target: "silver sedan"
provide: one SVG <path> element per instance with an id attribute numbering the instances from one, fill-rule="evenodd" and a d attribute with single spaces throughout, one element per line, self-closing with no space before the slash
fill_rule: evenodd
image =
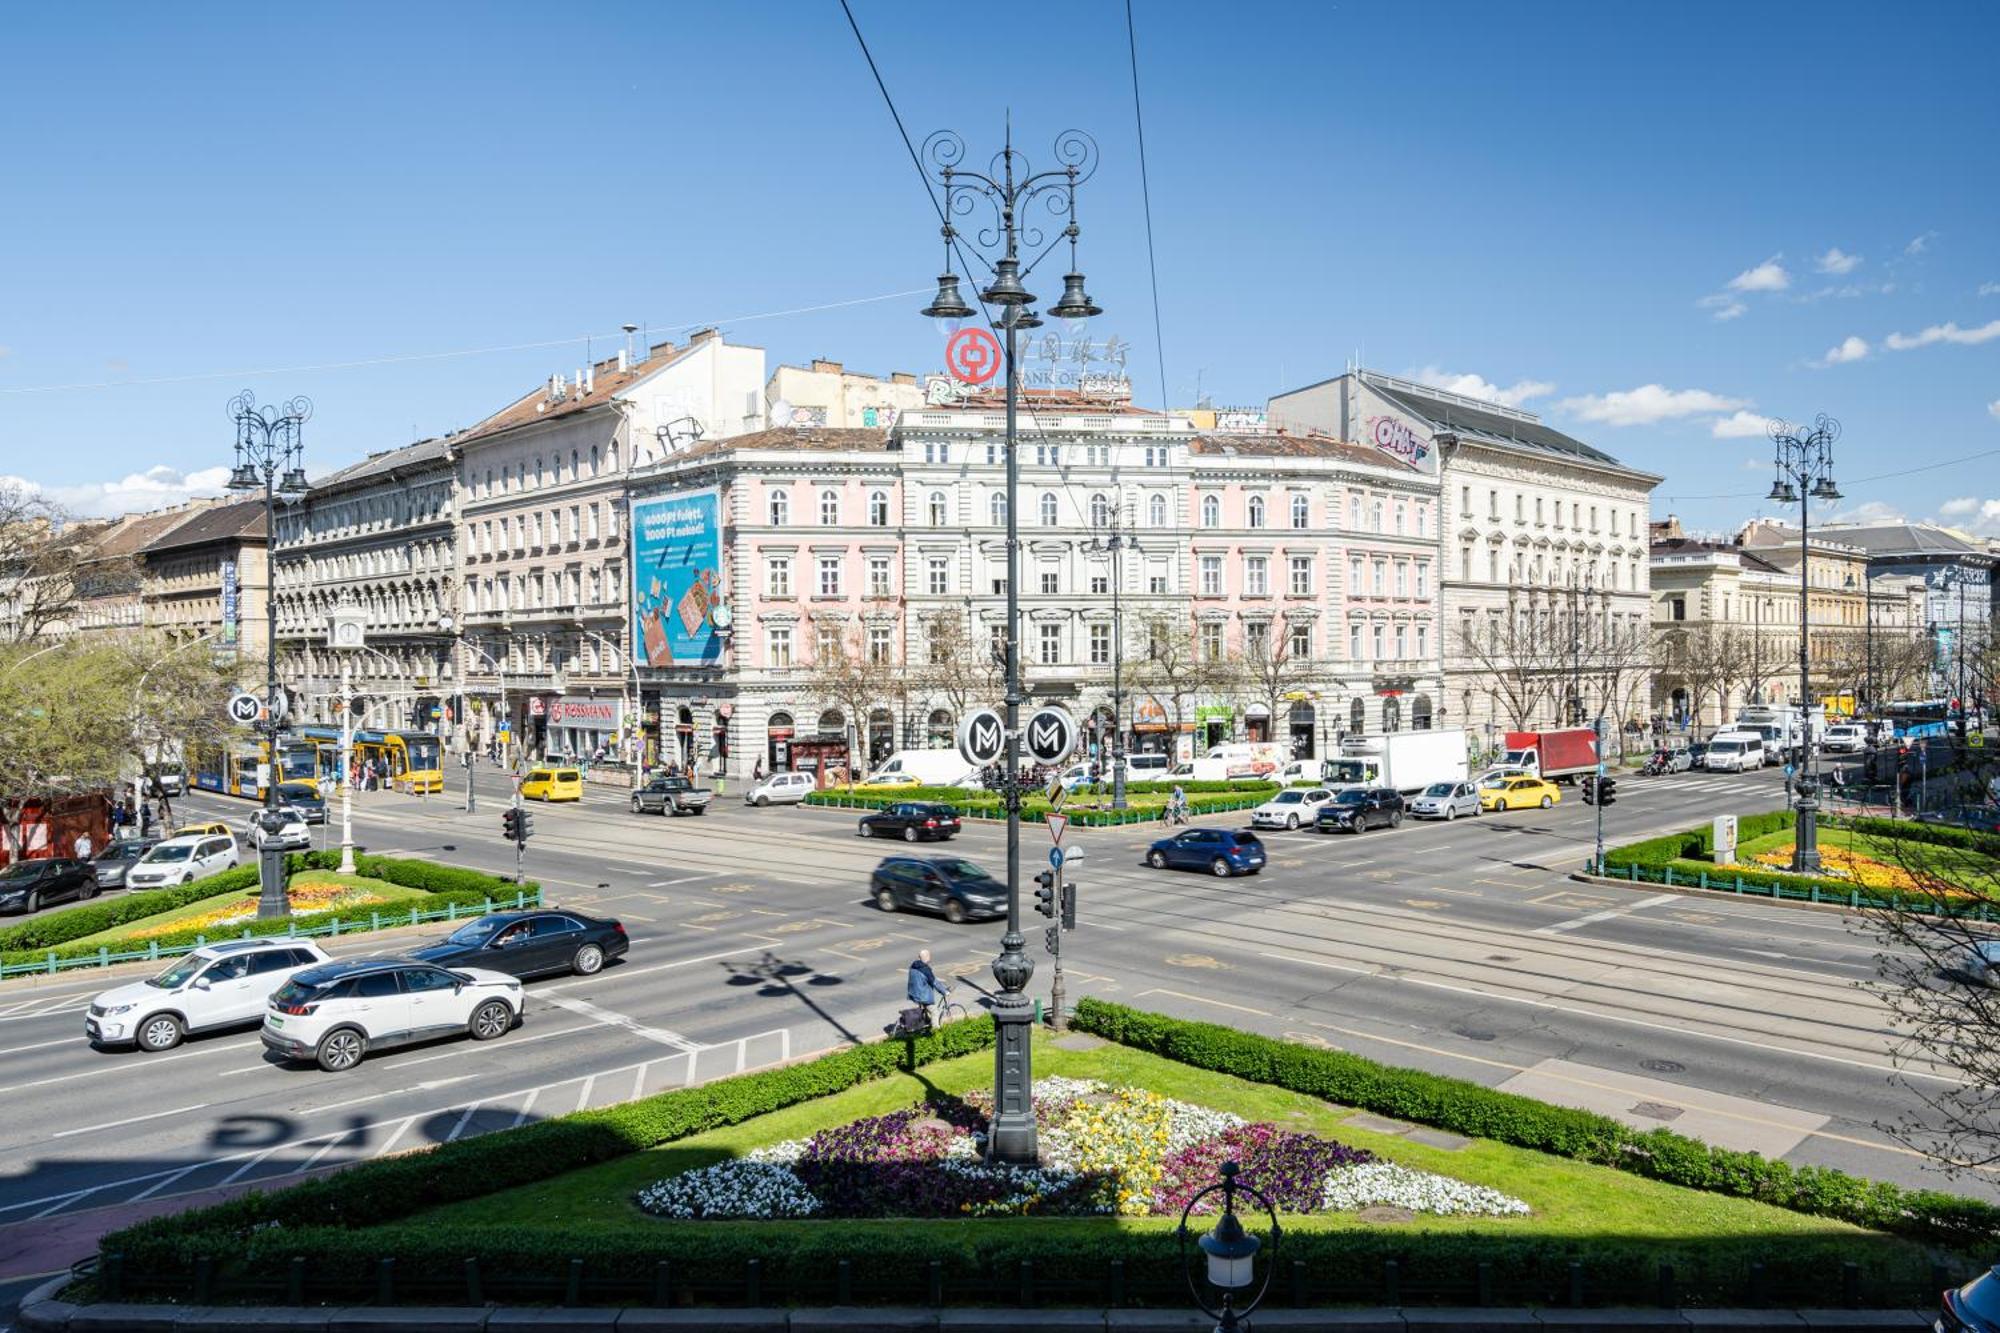
<path id="1" fill-rule="evenodd" d="M 1461 815 L 1477 816 L 1480 812 L 1480 803 L 1476 788 L 1468 782 L 1439 782 L 1431 785 L 1409 802 L 1408 811 L 1413 817 L 1451 820 Z"/>

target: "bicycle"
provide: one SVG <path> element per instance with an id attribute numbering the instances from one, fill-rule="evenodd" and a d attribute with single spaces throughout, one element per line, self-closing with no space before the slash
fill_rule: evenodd
<path id="1" fill-rule="evenodd" d="M 945 1024 L 969 1017 L 969 1012 L 964 1005 L 953 1000 L 948 992 L 926 1005 L 913 1005 L 899 1012 L 898 1019 L 892 1026 L 892 1033 L 897 1036 L 912 1037 L 930 1034 Z"/>
<path id="2" fill-rule="evenodd" d="M 1190 815 L 1186 805 L 1169 805 L 1162 809 L 1161 821 L 1169 826 L 1187 825 L 1190 821 Z"/>

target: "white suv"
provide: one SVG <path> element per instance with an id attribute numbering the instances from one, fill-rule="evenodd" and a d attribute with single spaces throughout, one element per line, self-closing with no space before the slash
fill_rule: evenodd
<path id="1" fill-rule="evenodd" d="M 226 835 L 192 835 L 168 839 L 156 845 L 131 867 L 126 876 L 126 888 L 142 889 L 184 884 L 239 865 L 240 857 L 235 839 Z"/>
<path id="2" fill-rule="evenodd" d="M 1250 811 L 1250 822 L 1253 828 L 1278 827 L 1293 830 L 1314 824 L 1320 807 L 1333 800 L 1334 792 L 1321 788 L 1289 788 L 1278 792 L 1272 799 Z"/>
<path id="3" fill-rule="evenodd" d="M 810 773 L 784 771 L 769 775 L 756 783 L 745 792 L 744 799 L 747 804 L 761 807 L 773 804 L 799 804 L 815 789 L 814 778 Z"/>
<path id="4" fill-rule="evenodd" d="M 373 958 L 332 963 L 297 973 L 270 998 L 261 1035 L 266 1047 L 288 1059 L 316 1062 L 324 1071 L 341 1072 L 357 1066 L 370 1051 L 461 1033 L 487 1041 L 508 1032 L 520 1017 L 524 1002 L 522 983 L 515 977 L 480 969 L 449 969 L 408 958 Z"/>
<path id="5" fill-rule="evenodd" d="M 178 1045 L 187 1034 L 254 1022 L 262 1016 L 272 993 L 299 971 L 330 961 L 319 945 L 306 940 L 271 938 L 230 941 L 204 947 L 182 957 L 154 977 L 111 989 L 96 996 L 87 1011 L 84 1030 L 92 1045 L 134 1045 L 147 1052 L 163 1051 Z"/>
<path id="6" fill-rule="evenodd" d="M 267 845 L 284 850 L 310 850 L 311 838 L 303 812 L 293 806 L 281 806 L 271 811 L 261 811 L 249 821 L 245 837 L 253 849 L 260 850 Z"/>

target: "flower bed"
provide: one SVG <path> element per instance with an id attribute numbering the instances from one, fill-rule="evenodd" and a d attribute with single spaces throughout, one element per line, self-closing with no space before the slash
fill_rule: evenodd
<path id="1" fill-rule="evenodd" d="M 286 891 L 292 920 L 307 920 L 335 911 L 378 905 L 410 894 L 379 891 L 368 886 L 325 879 L 311 879 L 302 874 L 289 881 Z M 192 929 L 210 931 L 241 925 L 257 917 L 259 898 L 254 892 L 245 897 L 232 897 L 196 915 L 170 915 L 151 925 L 141 926 L 124 932 L 124 939 L 141 941 Z"/>
<path id="2" fill-rule="evenodd" d="M 1052 1077 L 1034 1085 L 1041 1163 L 1034 1167 L 989 1164 L 982 1159 L 990 1101 L 980 1094 L 940 1099 L 755 1149 L 747 1156 L 675 1175 L 639 1190 L 636 1200 L 645 1212 L 671 1219 L 866 1218 L 1035 1215 L 1140 1217 L 1179 1214 L 1199 1191 L 1217 1180 L 1223 1161 L 1239 1162 L 1240 1179 L 1264 1191 L 1279 1209 L 1294 1213 L 1352 1211 L 1379 1203 L 1437 1215 L 1526 1215 L 1528 1205 L 1494 1190 L 1378 1160 L 1366 1150 L 1132 1088 Z"/>
<path id="3" fill-rule="evenodd" d="M 1874 889 L 1889 889 L 1910 892 L 1922 891 L 1927 887 L 1920 879 L 1905 869 L 1849 849 L 1825 843 L 1820 846 L 1823 875 Z M 1757 854 L 1752 858 L 1756 863 L 1782 870 L 1789 869 L 1795 853 L 1794 846 L 1787 845 Z"/>

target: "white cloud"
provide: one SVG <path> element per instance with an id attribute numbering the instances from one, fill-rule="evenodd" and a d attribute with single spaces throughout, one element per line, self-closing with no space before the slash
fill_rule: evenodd
<path id="1" fill-rule="evenodd" d="M 1981 284 L 1977 290 L 1977 294 L 1982 297 L 1992 295 L 2000 294 L 2000 282 L 1988 282 Z M 4 355 L 8 349 L 0 348 L 0 355 Z"/>
<path id="2" fill-rule="evenodd" d="M 1908 521 L 1905 514 L 1887 503 L 1879 501 L 1867 501 L 1850 510 L 1840 511 L 1833 514 L 1828 521 L 1865 525 L 1902 523 Z"/>
<path id="3" fill-rule="evenodd" d="M 1948 500 L 1941 505 L 1938 512 L 1942 517 L 1958 517 L 1977 512 L 1981 503 L 1977 497 L 1966 496 Z"/>
<path id="4" fill-rule="evenodd" d="M 1837 247 L 1833 247 L 1815 258 L 1816 271 L 1824 274 L 1843 275 L 1850 273 L 1863 262 L 1862 256 L 1846 254 Z"/>
<path id="5" fill-rule="evenodd" d="M 1766 434 L 1767 419 L 1755 412 L 1739 410 L 1728 416 L 1716 418 L 1711 424 L 1711 435 L 1716 438 L 1746 438 L 1761 437 Z"/>
<path id="6" fill-rule="evenodd" d="M 1696 303 L 1702 308 L 1713 312 L 1712 317 L 1719 322 L 1738 318 L 1747 311 L 1748 306 L 1736 297 L 1719 293 L 1703 297 Z"/>
<path id="7" fill-rule="evenodd" d="M 1867 357 L 1871 349 L 1867 341 L 1857 336 L 1850 335 L 1839 344 L 1829 350 L 1815 364 L 1825 366 L 1855 362 Z"/>
<path id="8" fill-rule="evenodd" d="M 1747 406 L 1749 400 L 1726 397 L 1701 389 L 1670 390 L 1655 382 L 1632 390 L 1562 399 L 1556 406 L 1586 421 L 1616 426 L 1647 425 L 1670 419 L 1706 413 L 1724 413 Z"/>
<path id="9" fill-rule="evenodd" d="M 1739 274 L 1727 284 L 1729 290 L 1741 292 L 1775 292 L 1787 289 L 1790 284 L 1790 276 L 1779 261 L 1783 258 L 1780 253 Z"/>
<path id="10" fill-rule="evenodd" d="M 1938 515 L 1941 520 L 1949 520 L 1948 525 L 1983 536 L 2000 536 L 2000 499 L 1980 499 L 1976 497 L 1959 497 L 1947 501 L 1939 507 Z"/>
<path id="11" fill-rule="evenodd" d="M 1925 253 L 1929 248 L 1930 242 L 1938 237 L 1939 233 L 1935 230 L 1929 230 L 1913 238 L 1904 248 L 1904 255 L 1909 256 L 1916 256 Z"/>
<path id="12" fill-rule="evenodd" d="M 224 491 L 230 469 L 220 466 L 186 472 L 164 465 L 157 465 L 142 472 L 129 474 L 115 481 L 46 486 L 25 478 L 0 476 L 0 484 L 13 483 L 44 496 L 67 511 L 82 517 L 108 517 L 134 511 L 149 510 L 181 503 L 191 498 L 220 496 Z"/>
<path id="13" fill-rule="evenodd" d="M 1954 322 L 1930 326 L 1914 336 L 1892 331 L 1885 340 L 1886 347 L 1897 350 L 1906 350 L 1944 342 L 1966 345 L 1977 345 L 2000 337 L 2000 318 L 1971 329 L 1962 329 Z"/>
<path id="14" fill-rule="evenodd" d="M 2000 419 L 2000 399 L 1996 399 L 1988 405 L 1989 413 L 1995 417 Z"/>
<path id="15" fill-rule="evenodd" d="M 1474 373 L 1455 374 L 1433 366 L 1425 366 L 1411 375 L 1412 379 L 1455 393 L 1517 408 L 1524 402 L 1549 395 L 1557 388 L 1553 383 L 1527 379 L 1518 380 L 1513 385 L 1503 388 Z"/>

